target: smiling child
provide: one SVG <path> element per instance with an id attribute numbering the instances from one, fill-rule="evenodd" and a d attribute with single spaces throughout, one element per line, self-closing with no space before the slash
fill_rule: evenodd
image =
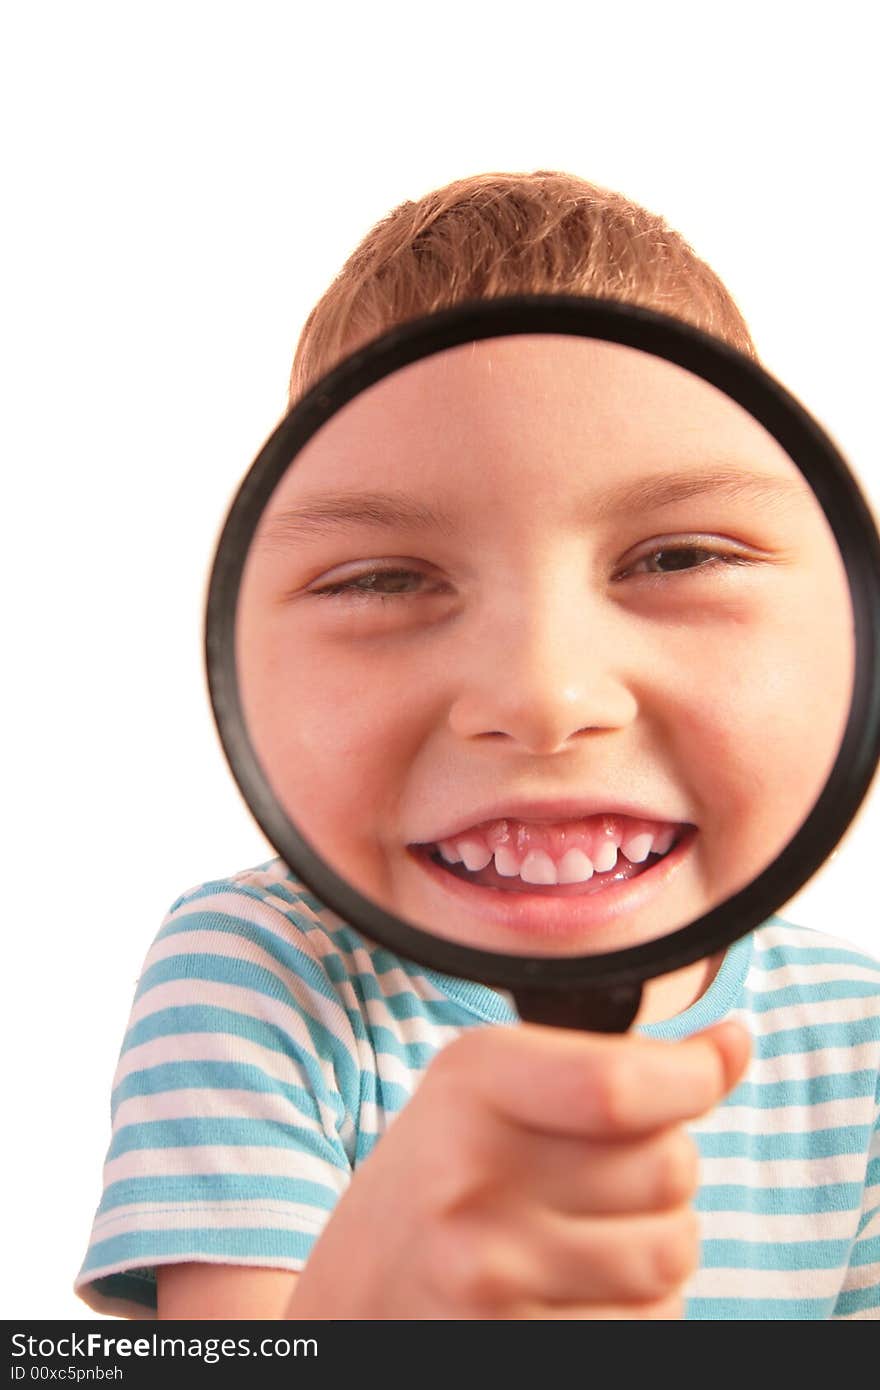
<path id="1" fill-rule="evenodd" d="M 236 633 L 247 723 L 279 798 L 331 867 L 397 914 L 466 945 L 529 954 L 601 953 L 653 939 L 701 915 L 765 869 L 807 816 L 833 765 L 847 717 L 853 670 L 852 618 L 843 566 L 822 511 L 788 456 L 742 409 L 687 371 L 629 348 L 577 339 L 527 337 L 485 341 L 414 363 L 357 398 L 310 441 L 271 499 L 244 575 Z M 633 1033 L 606 1039 L 519 1024 L 504 995 L 394 958 L 333 914 L 276 861 L 193 888 L 174 903 L 146 960 L 117 1072 L 103 1196 L 76 1289 L 93 1308 L 135 1317 L 393 1318 L 839 1318 L 880 1316 L 880 966 L 844 941 L 773 919 L 723 953 L 648 984 Z M 634 203 L 566 174 L 477 175 L 398 208 L 367 236 L 306 322 L 293 366 L 292 401 L 349 352 L 396 324 L 466 300 L 540 291 L 608 297 L 667 311 L 756 356 L 730 294 L 676 233 Z"/>

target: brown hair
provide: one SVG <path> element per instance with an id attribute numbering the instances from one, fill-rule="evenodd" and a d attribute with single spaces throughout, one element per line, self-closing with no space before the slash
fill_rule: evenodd
<path id="1" fill-rule="evenodd" d="M 621 300 L 669 313 L 723 339 L 753 359 L 758 357 L 747 327 L 733 299 L 716 274 L 663 219 L 621 195 L 562 172 L 480 174 L 455 181 L 414 201 L 402 202 L 370 230 L 308 316 L 296 350 L 290 381 L 290 399 L 296 400 L 341 359 L 371 339 L 401 323 L 466 300 L 532 293 L 566 293 Z"/>

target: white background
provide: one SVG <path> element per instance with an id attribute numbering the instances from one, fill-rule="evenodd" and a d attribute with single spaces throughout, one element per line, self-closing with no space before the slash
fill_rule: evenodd
<path id="1" fill-rule="evenodd" d="M 305 315 L 363 234 L 394 205 L 468 173 L 561 168 L 625 192 L 666 217 L 722 275 L 745 313 L 766 366 L 805 402 L 841 446 L 876 507 L 880 493 L 876 440 L 877 101 L 871 7 L 857 0 L 826 5 L 759 3 L 482 4 L 127 3 L 6 3 L 0 36 L 2 160 L 2 404 L 5 814 L 3 881 L 5 1317 L 86 1317 L 69 1289 L 85 1250 L 109 1133 L 109 1088 L 140 964 L 167 907 L 184 888 L 270 857 L 226 770 L 209 712 L 201 661 L 202 604 L 212 549 L 232 490 L 283 410 L 290 359 Z M 873 878 L 880 813 L 876 789 L 833 862 L 784 914 L 876 949 Z"/>

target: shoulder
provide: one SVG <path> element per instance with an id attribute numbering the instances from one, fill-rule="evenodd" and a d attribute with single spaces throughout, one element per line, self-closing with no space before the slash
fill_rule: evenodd
<path id="1" fill-rule="evenodd" d="M 333 975 L 332 959 L 345 949 L 346 925 L 300 883 L 278 858 L 255 867 L 199 883 L 178 896 L 166 913 L 146 964 L 169 953 L 212 945 L 232 958 L 256 959 L 260 951 L 269 953 L 274 959 L 306 968 L 310 962 L 325 974 Z"/>
<path id="2" fill-rule="evenodd" d="M 868 987 L 880 992 L 880 960 L 866 952 L 852 942 L 832 934 L 797 925 L 775 914 L 754 932 L 753 969 L 765 974 L 781 971 L 793 977 L 815 980 L 849 977 L 862 980 Z"/>
<path id="3" fill-rule="evenodd" d="M 377 1033 L 384 1044 L 399 1033 L 439 1045 L 457 1029 L 475 1021 L 469 1010 L 448 995 L 444 980 L 378 945 L 344 921 L 295 878 L 279 858 L 258 866 L 197 884 L 179 896 L 169 910 L 147 956 L 138 988 L 138 997 L 176 981 L 181 990 L 189 980 L 192 994 L 204 1000 L 209 984 L 215 993 L 225 986 L 248 990 L 263 1009 L 280 1002 L 294 1005 L 351 1045 Z M 421 1037 L 419 1017 L 428 1025 L 432 1037 Z"/>
<path id="4" fill-rule="evenodd" d="M 849 1050 L 859 1065 L 880 1071 L 880 961 L 844 938 L 797 925 L 775 915 L 754 932 L 751 960 L 745 984 L 745 1000 L 768 1049 L 781 1052 L 788 1049 L 823 1053 L 844 1063 L 844 1051 Z"/>
<path id="5" fill-rule="evenodd" d="M 346 928 L 294 878 L 278 859 L 257 867 L 197 884 L 173 901 L 148 952 L 138 982 L 125 1047 L 138 1046 L 162 1037 L 212 1033 L 241 1038 L 271 1048 L 297 1040 L 300 1047 L 324 1057 L 341 1050 L 353 1056 L 356 1052 L 357 1020 L 352 1010 L 345 947 Z"/>

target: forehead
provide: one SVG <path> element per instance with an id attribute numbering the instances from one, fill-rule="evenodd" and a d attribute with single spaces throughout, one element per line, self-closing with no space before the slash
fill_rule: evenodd
<path id="1" fill-rule="evenodd" d="M 276 493 L 269 510 L 343 489 L 373 487 L 440 496 L 469 490 L 471 497 L 547 495 L 652 480 L 673 471 L 752 468 L 755 472 L 803 481 L 785 451 L 743 408 L 696 375 L 663 359 L 623 345 L 558 335 L 523 335 L 467 344 L 430 356 L 393 373 L 348 403 L 308 442 Z"/>

